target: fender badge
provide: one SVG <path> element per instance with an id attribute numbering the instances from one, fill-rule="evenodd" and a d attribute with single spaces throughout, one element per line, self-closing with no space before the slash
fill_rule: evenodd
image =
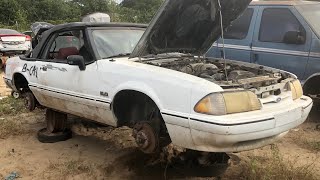
<path id="1" fill-rule="evenodd" d="M 108 97 L 108 93 L 106 92 L 100 91 L 100 95 L 103 96 Z"/>

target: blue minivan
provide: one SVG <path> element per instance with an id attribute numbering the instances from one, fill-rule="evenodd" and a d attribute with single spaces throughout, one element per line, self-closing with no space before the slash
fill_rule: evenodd
<path id="1" fill-rule="evenodd" d="M 225 58 L 265 65 L 295 73 L 304 85 L 305 94 L 312 96 L 314 100 L 320 99 L 320 3 L 309 1 L 261 1 L 259 2 L 252 2 L 246 11 L 224 32 L 224 36 Z M 222 58 L 224 55 L 222 40 L 221 39 L 214 43 L 211 49 L 207 52 L 206 56 Z"/>

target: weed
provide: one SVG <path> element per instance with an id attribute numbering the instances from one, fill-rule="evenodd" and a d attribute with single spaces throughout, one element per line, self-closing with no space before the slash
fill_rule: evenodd
<path id="1" fill-rule="evenodd" d="M 244 164 L 244 170 L 241 175 L 241 179 L 252 180 L 274 180 L 278 179 L 289 180 L 312 180 L 317 179 L 313 173 L 314 165 L 310 164 L 302 166 L 297 166 L 295 161 L 289 160 L 284 160 L 279 151 L 278 146 L 272 146 L 272 153 L 270 157 L 262 161 L 258 158 L 253 158 L 248 162 Z"/>
<path id="2" fill-rule="evenodd" d="M 11 135 L 19 135 L 25 131 L 25 129 L 21 127 L 21 124 L 17 121 L 10 120 L 6 119 L 0 119 L 0 139 L 3 139 Z"/>
<path id="3" fill-rule="evenodd" d="M 9 98 L 5 98 L 1 100 L 0 101 L 0 117 L 7 115 L 15 115 L 21 113 L 26 112 L 26 107 L 25 109 L 24 101 L 21 99 L 15 99 L 12 97 L 7 97 Z"/>
<path id="4" fill-rule="evenodd" d="M 306 140 L 303 142 L 306 147 L 311 150 L 318 151 L 320 151 L 320 141 L 314 140 Z"/>
<path id="5" fill-rule="evenodd" d="M 63 176 L 71 175 L 75 175 L 83 173 L 85 173 L 89 175 L 92 175 L 93 173 L 93 169 L 94 169 L 92 164 L 85 163 L 84 161 L 78 160 L 70 160 L 62 163 L 61 162 L 57 163 L 50 162 L 49 166 L 48 167 L 50 171 L 53 171 L 58 172 Z"/>

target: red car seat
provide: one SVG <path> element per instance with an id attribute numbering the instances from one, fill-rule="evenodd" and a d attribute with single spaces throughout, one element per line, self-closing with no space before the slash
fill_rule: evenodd
<path id="1" fill-rule="evenodd" d="M 60 48 L 58 54 L 57 59 L 67 59 L 68 56 L 75 55 L 79 55 L 79 50 L 75 47 L 69 47 L 65 48 Z"/>

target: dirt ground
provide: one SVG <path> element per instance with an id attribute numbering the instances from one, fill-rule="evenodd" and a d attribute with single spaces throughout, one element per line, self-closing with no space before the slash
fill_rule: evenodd
<path id="1" fill-rule="evenodd" d="M 12 135 L 0 137 L 0 179 L 3 179 L 13 172 L 18 172 L 20 179 L 123 179 L 195 179 L 259 179 L 259 176 L 252 176 L 248 174 L 257 171 L 259 175 L 259 161 L 263 167 L 273 166 L 272 163 L 279 161 L 273 159 L 281 156 L 281 168 L 288 165 L 287 171 L 297 171 L 305 168 L 312 173 L 315 179 L 320 179 L 320 145 L 319 141 L 320 133 L 315 127 L 320 121 L 320 111 L 315 109 L 306 123 L 293 130 L 279 142 L 273 145 L 251 151 L 229 154 L 231 158 L 228 165 L 218 165 L 212 168 L 209 176 L 203 169 L 191 168 L 182 168 L 168 161 L 167 163 L 157 163 L 157 157 L 149 156 L 143 154 L 135 148 L 135 144 L 131 135 L 131 130 L 126 128 L 115 129 L 108 127 L 100 127 L 96 132 L 90 123 L 82 123 L 82 120 L 71 118 L 75 123 L 72 127 L 74 134 L 73 138 L 67 141 L 53 144 L 43 144 L 38 141 L 36 137 L 37 131 L 44 127 L 44 110 L 37 110 L 31 113 L 24 112 L 20 114 L 0 117 L 0 121 L 2 120 L 15 121 L 19 127 L 12 128 L 12 131 L 18 131 Z M 8 93 L 1 80 L 0 87 L 0 91 L 1 95 Z M 276 176 L 269 179 L 278 179 Z M 290 179 L 299 179 L 297 176 Z"/>
<path id="2" fill-rule="evenodd" d="M 0 70 L 0 79 L 1 77 L 0 82 L 0 98 L 4 96 L 6 96 L 10 95 L 11 91 L 10 89 L 6 88 L 6 86 L 3 80 L 3 74 Z"/>

